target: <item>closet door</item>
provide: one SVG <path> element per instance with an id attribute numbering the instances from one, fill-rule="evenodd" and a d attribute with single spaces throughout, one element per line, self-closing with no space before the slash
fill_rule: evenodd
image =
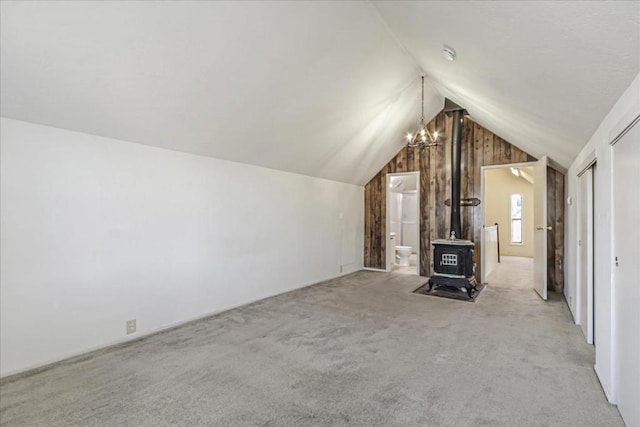
<path id="1" fill-rule="evenodd" d="M 627 426 L 640 426 L 640 189 L 640 124 L 636 124 L 616 142 L 612 149 L 613 199 L 613 300 L 614 360 L 618 408 Z"/>
<path id="2" fill-rule="evenodd" d="M 593 165 L 581 174 L 580 179 L 580 188 L 578 201 L 579 221 L 578 225 L 579 233 L 578 285 L 577 294 L 578 322 L 586 339 L 589 344 L 593 344 L 593 279 L 594 275 L 593 244 Z"/>

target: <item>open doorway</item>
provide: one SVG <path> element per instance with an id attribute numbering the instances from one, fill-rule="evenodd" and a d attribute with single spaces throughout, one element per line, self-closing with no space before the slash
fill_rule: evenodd
<path id="1" fill-rule="evenodd" d="M 534 232 L 534 192 L 535 176 L 533 163 L 524 163 L 487 167 L 483 167 L 483 202 L 482 215 L 484 223 L 481 249 L 482 271 L 482 282 L 495 286 L 526 289 L 534 289 L 534 259 L 535 255 Z"/>
<path id="2" fill-rule="evenodd" d="M 387 174 L 387 213 L 386 217 L 387 235 L 387 270 L 394 273 L 419 275 L 420 243 L 419 234 L 420 230 L 419 199 L 419 172 Z"/>

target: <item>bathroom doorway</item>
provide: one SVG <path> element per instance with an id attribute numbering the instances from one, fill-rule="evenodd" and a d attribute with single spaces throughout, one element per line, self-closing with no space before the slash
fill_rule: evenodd
<path id="1" fill-rule="evenodd" d="M 420 176 L 418 171 L 417 172 L 387 174 L 387 205 L 386 209 L 387 249 L 387 255 L 386 270 L 394 273 L 419 275 L 420 243 L 420 209 L 419 190 Z"/>

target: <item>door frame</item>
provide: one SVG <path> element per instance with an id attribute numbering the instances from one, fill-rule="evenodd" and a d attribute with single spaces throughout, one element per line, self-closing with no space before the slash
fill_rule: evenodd
<path id="1" fill-rule="evenodd" d="M 585 338 L 588 344 L 594 344 L 595 291 L 594 287 L 595 281 L 595 269 L 594 254 L 595 246 L 594 242 L 595 232 L 594 210 L 595 188 L 594 189 L 596 156 L 584 167 L 577 174 L 579 186 L 577 209 L 577 221 L 576 262 L 576 315 L 574 320 L 576 324 L 582 326 L 582 316 L 583 318 L 582 307 L 583 303 L 581 295 L 586 297 L 586 305 L 587 309 L 586 318 L 586 334 Z M 582 236 L 582 210 L 587 209 L 586 222 L 587 231 L 586 229 L 587 242 L 581 242 Z M 587 184 L 587 200 L 582 200 L 582 179 L 586 173 L 590 178 Z M 581 256 L 581 245 L 586 243 L 587 258 L 585 261 Z M 585 263 L 587 268 L 587 279 L 585 283 L 582 276 L 582 269 Z M 586 284 L 586 292 L 579 289 Z"/>
<path id="2" fill-rule="evenodd" d="M 480 241 L 481 245 L 480 249 L 481 283 L 486 285 L 485 250 L 484 234 L 485 212 L 485 207 L 484 203 L 485 199 L 485 171 L 489 170 L 525 167 L 531 167 L 535 166 L 536 162 L 525 162 L 496 165 L 484 166 L 481 167 L 481 204 L 480 221 L 481 225 L 480 236 Z"/>
<path id="3" fill-rule="evenodd" d="M 389 261 L 390 239 L 390 192 L 390 185 L 391 177 L 400 176 L 416 175 L 416 189 L 417 229 L 417 241 L 418 243 L 416 248 L 417 260 L 416 265 L 417 275 L 420 276 L 420 263 L 421 250 L 420 245 L 421 243 L 420 228 L 422 220 L 421 216 L 420 193 L 420 171 L 415 171 L 413 172 L 387 173 L 385 181 L 386 206 L 385 209 L 385 223 L 386 234 L 385 238 L 386 242 L 385 265 L 385 271 L 390 272 L 391 268 Z"/>

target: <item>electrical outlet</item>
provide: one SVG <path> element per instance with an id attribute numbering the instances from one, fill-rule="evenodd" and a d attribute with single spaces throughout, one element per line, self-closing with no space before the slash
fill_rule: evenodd
<path id="1" fill-rule="evenodd" d="M 128 320 L 126 323 L 126 334 L 132 334 L 136 332 L 136 319 L 131 319 L 133 320 Z"/>

